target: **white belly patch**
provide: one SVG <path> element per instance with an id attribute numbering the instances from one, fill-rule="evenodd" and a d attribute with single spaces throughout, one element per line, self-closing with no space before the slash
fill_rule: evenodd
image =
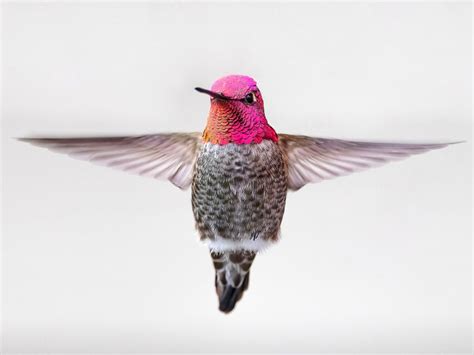
<path id="1" fill-rule="evenodd" d="M 225 239 L 218 236 L 213 240 L 207 239 L 203 241 L 206 243 L 211 251 L 219 252 L 230 251 L 236 251 L 245 250 L 257 252 L 265 249 L 276 243 L 278 239 L 276 240 L 265 240 L 261 238 L 258 238 L 254 240 L 248 238 L 244 238 L 240 240 L 235 240 Z"/>

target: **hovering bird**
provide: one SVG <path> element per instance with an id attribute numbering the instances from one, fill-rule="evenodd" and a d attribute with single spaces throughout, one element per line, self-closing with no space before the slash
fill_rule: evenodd
<path id="1" fill-rule="evenodd" d="M 21 140 L 81 159 L 157 179 L 167 179 L 181 189 L 192 188 L 192 207 L 196 224 L 201 240 L 208 244 L 215 270 L 215 286 L 219 302 L 219 310 L 226 313 L 231 312 L 249 285 L 249 274 L 252 263 L 257 253 L 277 241 L 284 212 L 287 192 L 298 190 L 305 185 L 345 175 L 413 155 L 444 147 L 449 144 L 424 144 L 376 143 L 312 137 L 300 135 L 279 134 L 267 123 L 262 95 L 254 80 L 248 76 L 230 75 L 217 80 L 210 89 L 196 88 L 198 92 L 210 95 L 210 108 L 204 133 L 161 133 L 148 135 L 124 137 L 58 138 L 25 138 Z"/>

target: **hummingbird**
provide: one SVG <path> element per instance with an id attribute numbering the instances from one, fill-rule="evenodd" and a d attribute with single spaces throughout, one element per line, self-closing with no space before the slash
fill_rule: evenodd
<path id="1" fill-rule="evenodd" d="M 229 75 L 215 81 L 209 90 L 197 87 L 197 91 L 210 96 L 210 107 L 204 132 L 180 133 L 160 133 L 137 136 L 64 138 L 20 138 L 20 140 L 80 159 L 156 179 L 168 180 L 182 190 L 190 188 L 195 225 L 201 240 L 208 245 L 215 272 L 215 287 L 218 298 L 219 310 L 225 313 L 231 312 L 249 286 L 250 269 L 257 254 L 278 241 L 288 191 L 297 191 L 307 184 L 320 182 L 446 146 L 452 143 L 412 144 L 357 141 L 277 133 L 269 124 L 265 116 L 263 97 L 254 79 L 241 75 Z"/>

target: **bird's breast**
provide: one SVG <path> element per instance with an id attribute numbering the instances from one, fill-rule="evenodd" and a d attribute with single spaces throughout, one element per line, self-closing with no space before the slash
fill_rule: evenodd
<path id="1" fill-rule="evenodd" d="M 287 182 L 286 169 L 282 153 L 277 143 L 265 139 L 262 143 L 241 145 L 233 144 L 220 145 L 209 143 L 205 143 L 199 152 L 195 166 L 192 189 L 192 205 L 198 231 L 203 239 L 215 244 L 216 248 L 221 250 L 235 247 L 236 243 L 240 245 L 245 249 L 254 250 L 259 249 L 271 240 L 276 240 L 284 210 L 287 190 Z"/>

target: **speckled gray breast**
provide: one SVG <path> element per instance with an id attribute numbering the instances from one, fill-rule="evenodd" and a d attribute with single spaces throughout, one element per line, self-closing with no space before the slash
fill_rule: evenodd
<path id="1" fill-rule="evenodd" d="M 285 207 L 287 188 L 287 171 L 281 151 L 277 143 L 265 139 L 261 144 L 238 144 L 216 145 L 209 143 L 204 144 L 198 155 L 192 187 L 192 205 L 197 227 L 201 237 L 210 241 L 239 244 L 252 246 L 253 241 L 256 247 L 243 248 L 258 250 L 258 243 L 277 239 L 279 230 Z"/>

